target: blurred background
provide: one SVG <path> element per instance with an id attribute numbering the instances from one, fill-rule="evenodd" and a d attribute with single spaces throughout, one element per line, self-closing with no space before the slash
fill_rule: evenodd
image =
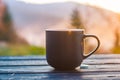
<path id="1" fill-rule="evenodd" d="M 119 6 L 120 2 L 119 0 L 113 1 L 115 0 L 0 0 L 0 56 L 12 56 L 33 55 L 44 55 L 45 53 L 45 29 L 51 29 L 49 28 L 56 29 L 67 29 L 65 28 L 74 29 L 85 29 L 85 33 L 87 34 L 91 34 L 95 35 L 99 37 L 101 42 L 101 45 L 99 49 L 96 53 L 99 54 L 107 54 L 112 53 L 116 54 L 120 53 L 120 4 Z M 93 39 L 85 39 L 86 43 L 85 50 L 87 52 L 91 51 L 96 45 L 96 41 Z"/>

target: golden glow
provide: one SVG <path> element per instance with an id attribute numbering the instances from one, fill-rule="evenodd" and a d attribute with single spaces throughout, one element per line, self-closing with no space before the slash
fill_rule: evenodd
<path id="1" fill-rule="evenodd" d="M 82 0 L 80 2 L 82 3 L 86 3 L 92 5 L 98 6 L 115 12 L 120 12 L 120 0 Z M 76 0 L 74 0 L 76 1 L 78 0 Z M 78 1 L 78 2 L 79 2 L 80 1 Z"/>
<path id="2" fill-rule="evenodd" d="M 69 29 L 68 34 L 71 35 L 72 33 L 71 29 L 70 31 Z"/>
<path id="3" fill-rule="evenodd" d="M 101 7 L 115 12 L 120 12 L 120 0 L 20 0 L 18 1 L 23 1 L 27 3 L 41 4 L 49 3 L 58 2 L 62 2 L 71 1 L 80 3 L 93 5 Z"/>

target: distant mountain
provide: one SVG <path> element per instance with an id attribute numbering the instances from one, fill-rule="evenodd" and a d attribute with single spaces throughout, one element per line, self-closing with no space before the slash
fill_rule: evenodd
<path id="1" fill-rule="evenodd" d="M 8 5 L 10 9 L 10 11 L 13 16 L 13 17 L 17 23 L 21 24 L 22 22 L 22 25 L 24 21 L 24 25 L 25 24 L 29 23 L 28 24 L 32 22 L 32 23 L 38 21 L 44 24 L 47 22 L 48 24 L 53 23 L 57 24 L 55 23 L 58 21 L 59 23 L 59 21 L 64 19 L 68 17 L 69 17 L 70 14 L 72 10 L 72 9 L 77 5 L 69 2 L 67 3 L 61 3 L 45 4 L 41 5 L 35 4 L 28 4 L 23 2 L 12 0 L 13 1 L 6 0 L 6 2 Z"/>
<path id="2" fill-rule="evenodd" d="M 64 26 L 69 27 L 65 25 L 69 24 L 68 23 L 69 18 L 72 11 L 76 6 L 76 4 L 69 2 L 65 3 L 61 3 L 45 4 L 44 5 L 28 4 L 23 2 L 12 0 L 13 1 L 5 0 L 5 1 L 8 6 L 14 21 L 16 26 L 16 30 L 17 28 L 18 34 L 19 34 L 24 37 L 27 38 L 28 41 L 33 44 L 38 44 L 38 45 L 42 44 L 43 46 L 43 42 L 42 42 L 40 37 L 38 41 L 38 36 L 37 36 L 37 40 L 34 36 L 39 35 L 44 32 L 45 29 L 54 27 L 55 28 L 62 28 L 66 27 Z M 31 35 L 29 36 L 26 35 Z M 35 38 L 35 42 L 34 40 Z"/>
<path id="3" fill-rule="evenodd" d="M 36 45 L 40 45 L 44 46 L 45 42 L 45 32 L 44 30 L 48 28 L 69 28 L 70 18 L 72 11 L 76 8 L 78 8 L 84 24 L 85 25 L 87 29 L 87 33 L 98 35 L 101 40 L 101 48 L 106 49 L 103 51 L 110 49 L 113 45 L 115 37 L 115 35 L 114 33 L 116 28 L 120 27 L 119 15 L 116 13 L 104 9 L 98 8 L 94 6 L 90 6 L 76 3 L 69 2 L 61 3 L 43 4 L 38 5 L 34 4 L 28 4 L 26 3 L 13 0 L 5 0 L 5 1 L 9 8 L 14 21 L 16 26 L 16 29 L 19 35 L 23 37 L 30 43 Z M 90 42 L 94 44 L 94 41 L 92 41 Z"/>

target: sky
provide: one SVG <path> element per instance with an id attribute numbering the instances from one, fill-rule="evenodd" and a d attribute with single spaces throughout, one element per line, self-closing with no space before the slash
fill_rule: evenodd
<path id="1" fill-rule="evenodd" d="M 58 2 L 64 2 L 71 1 L 85 4 L 88 4 L 101 7 L 112 11 L 120 13 L 120 0 L 20 0 L 18 1 L 23 1 L 27 3 L 40 4 L 44 4 Z"/>

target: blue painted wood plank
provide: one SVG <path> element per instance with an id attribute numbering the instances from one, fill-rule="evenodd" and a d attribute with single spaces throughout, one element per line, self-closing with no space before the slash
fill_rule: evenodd
<path id="1" fill-rule="evenodd" d="M 5 59 L 12 60 L 12 59 L 15 60 L 13 59 L 20 60 L 18 59 L 24 60 L 28 60 L 26 59 L 30 60 L 32 59 L 35 60 L 39 59 L 37 60 L 41 59 L 45 59 L 46 57 L 45 56 L 41 56 L 41 54 L 39 57 L 39 55 L 37 56 L 0 56 L 0 60 L 7 60 Z M 91 56 L 87 59 L 120 59 L 120 54 L 101 54 L 103 55 L 99 54 L 96 54 Z"/>
<path id="2" fill-rule="evenodd" d="M 107 80 L 105 79 L 110 80 L 115 79 L 119 80 L 120 75 L 119 74 L 118 72 L 113 72 L 115 73 L 94 73 L 90 74 L 86 73 L 50 73 L 38 74 L 40 73 L 36 74 L 4 74 L 0 75 L 0 78 L 1 80 L 6 79 L 21 80 L 87 80 L 85 79 L 90 80 L 104 80 L 102 79 Z"/>
<path id="3" fill-rule="evenodd" d="M 18 60 L 45 60 L 47 58 L 44 56 L 0 56 L 0 61 L 5 61 L 16 60 L 20 61 Z"/>
<path id="4" fill-rule="evenodd" d="M 4 57 L 0 57 L 0 80 L 81 80 L 94 80 L 103 79 L 107 80 L 112 79 L 119 80 L 120 76 L 120 55 L 117 55 L 112 54 L 108 55 L 93 55 L 87 59 L 83 61 L 83 64 L 85 64 L 89 66 L 86 68 L 78 68 L 77 70 L 73 71 L 56 71 L 51 67 L 47 64 L 45 56 L 26 56 Z"/>
<path id="5" fill-rule="evenodd" d="M 23 61 L 24 60 L 20 61 L 22 60 L 18 61 L 14 60 L 15 61 L 0 61 L 0 66 L 20 66 L 20 65 L 24 66 L 22 65 L 27 66 L 31 65 L 35 66 L 39 66 L 42 65 L 40 66 L 47 65 L 48 65 L 46 60 L 29 60 L 25 61 L 27 60 Z"/>

